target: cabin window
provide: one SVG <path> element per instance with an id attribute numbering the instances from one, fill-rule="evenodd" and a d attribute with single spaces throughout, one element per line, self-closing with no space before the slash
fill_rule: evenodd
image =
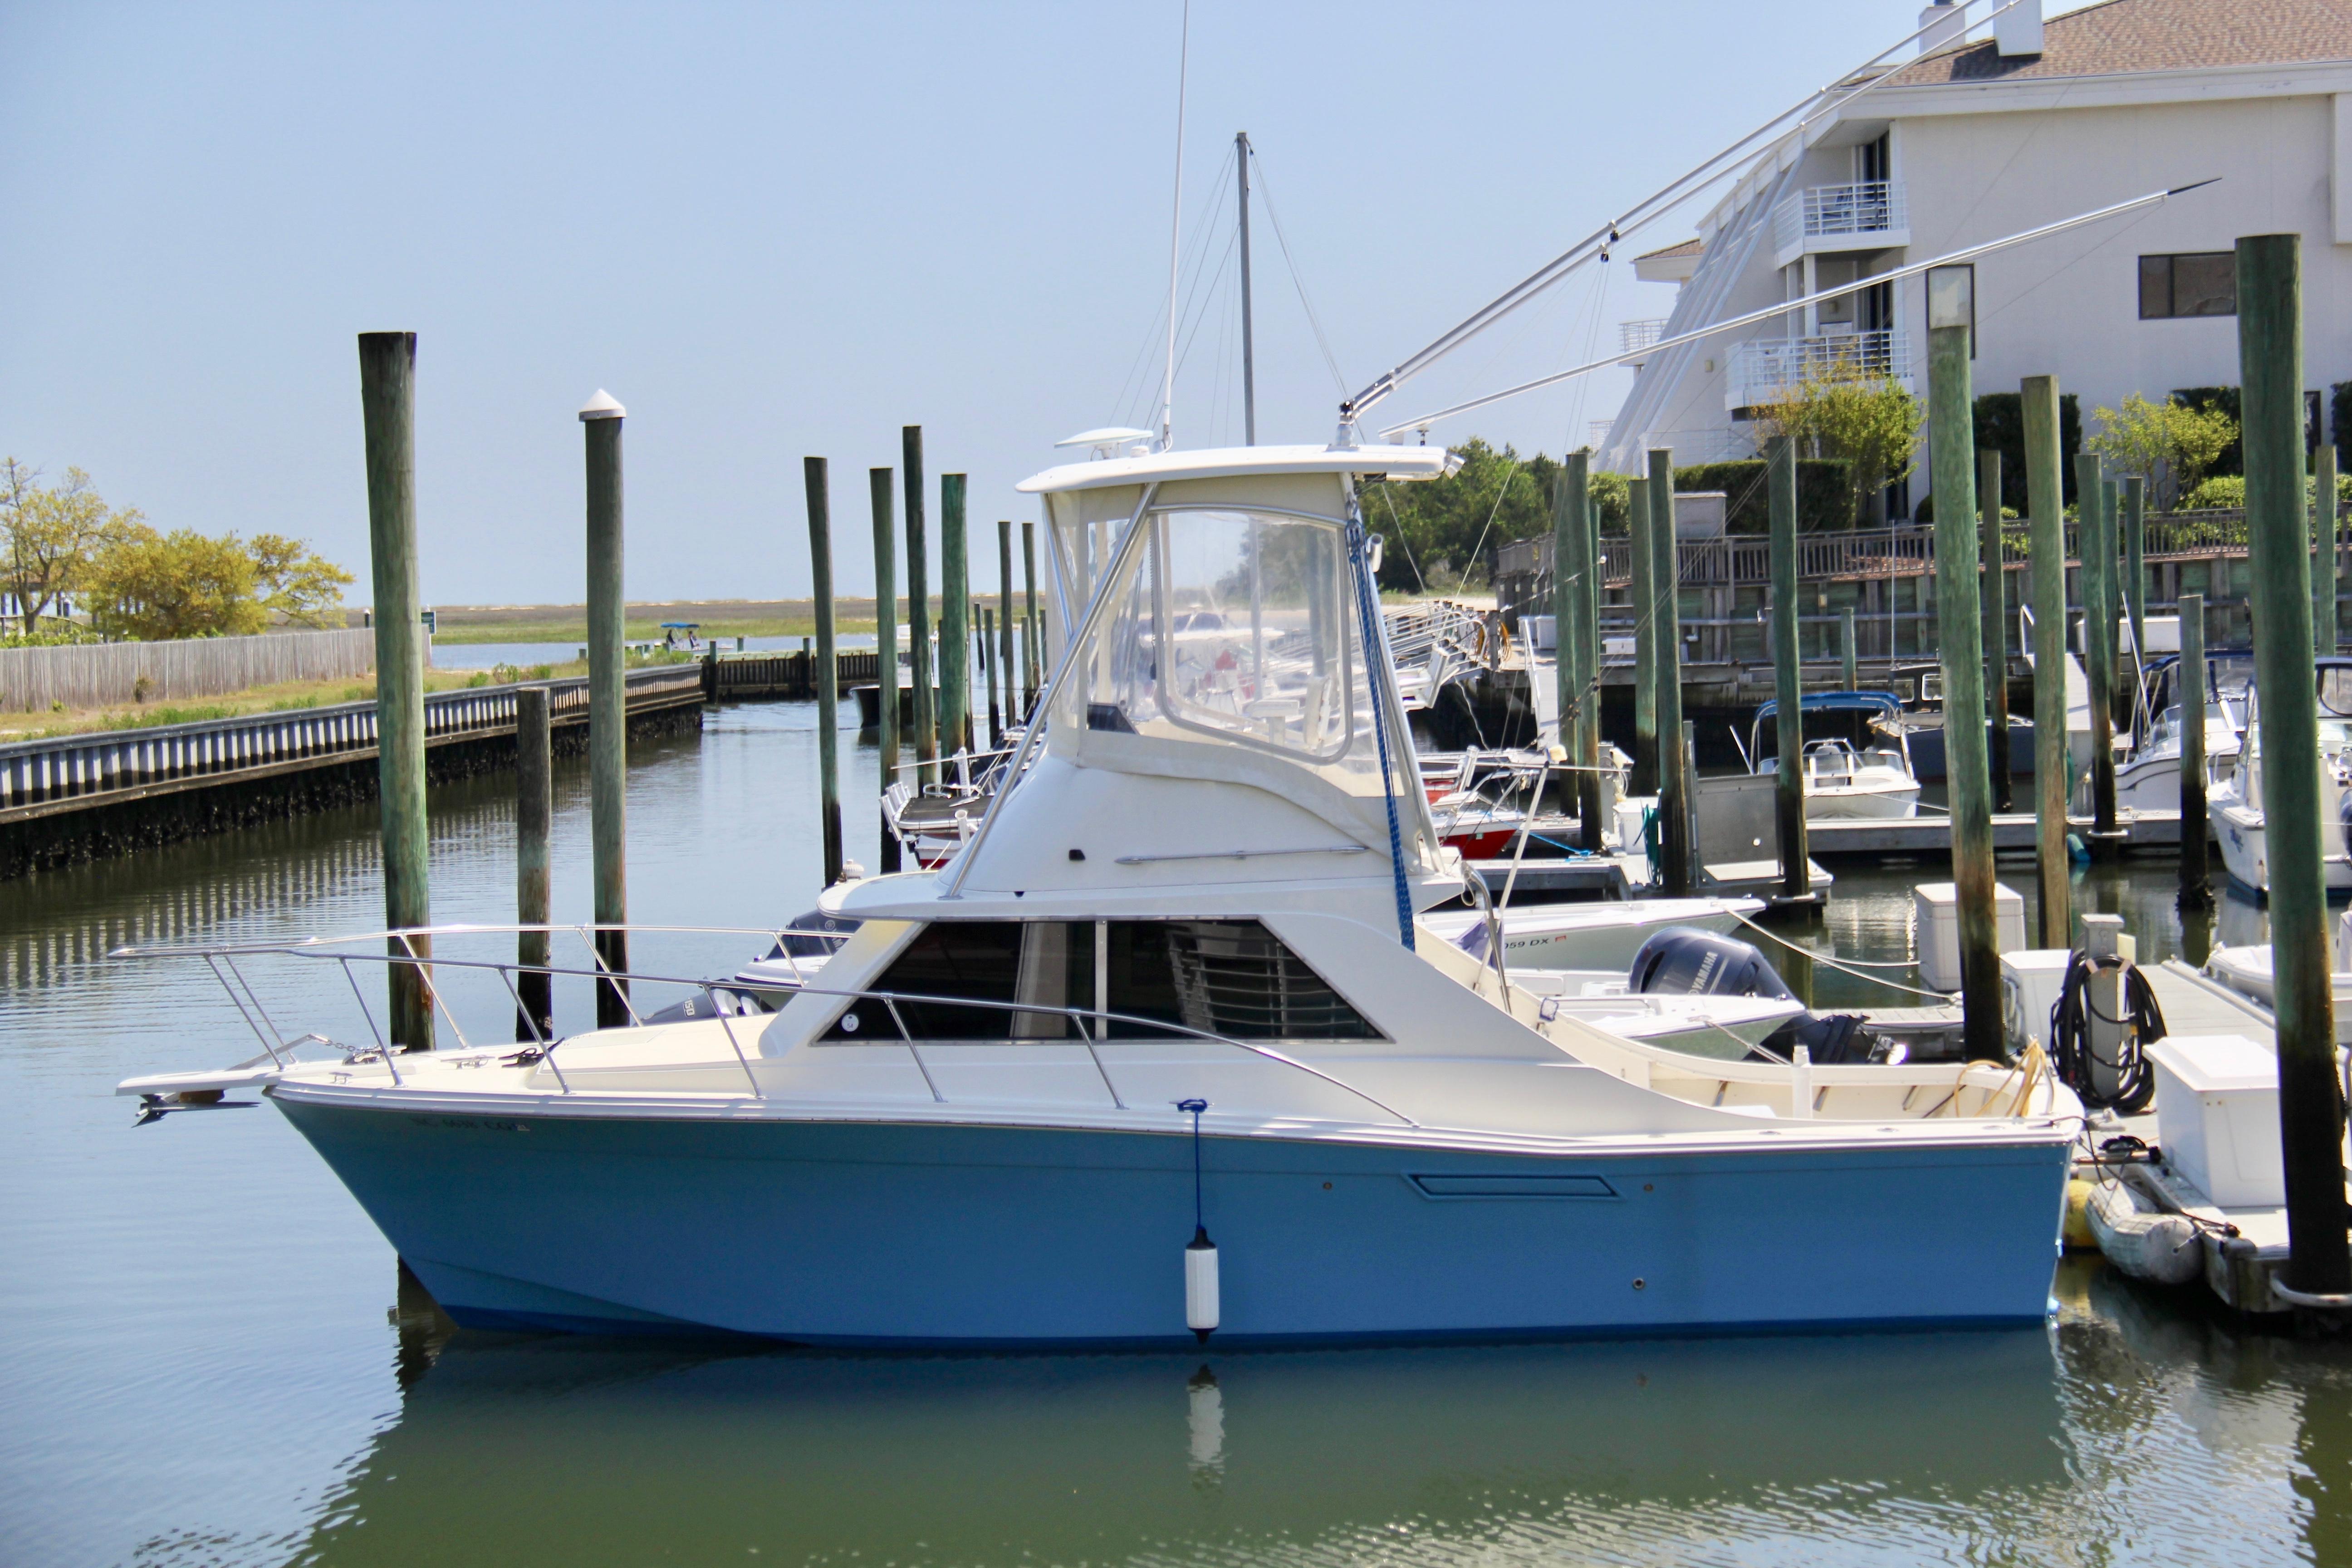
<path id="1" fill-rule="evenodd" d="M 2234 252 L 2220 252 L 2143 256 L 2138 258 L 2138 316 L 2143 320 L 2236 315 Z"/>
<path id="2" fill-rule="evenodd" d="M 876 997 L 854 1002 L 823 1037 L 836 1042 L 896 1042 L 902 1019 L 908 1037 L 919 1041 L 1058 1040 L 1097 1036 L 1115 1041 L 1183 1037 L 1153 1023 L 1246 1040 L 1360 1040 L 1383 1037 L 1316 972 L 1257 921 L 940 921 L 924 928 L 871 988 L 896 995 L 896 1008 Z"/>

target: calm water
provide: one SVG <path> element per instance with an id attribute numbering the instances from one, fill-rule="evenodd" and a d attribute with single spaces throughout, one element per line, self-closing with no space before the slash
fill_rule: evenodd
<path id="1" fill-rule="evenodd" d="M 2062 1269 L 2046 1331 L 1209 1356 L 893 1358 L 759 1353 L 446 1333 L 356 1206 L 271 1109 L 176 1117 L 136 1131 L 111 1085 L 131 1072 L 214 1065 L 251 1052 L 239 1017 L 199 966 L 106 963 L 113 943 L 366 929 L 381 913 L 372 813 L 353 811 L 0 887 L 0 1563 L 2278 1563 L 2352 1561 L 2352 1350 L 2240 1332 L 2086 1266 Z M 631 777 L 632 915 L 646 922 L 752 924 L 803 909 L 815 885 L 811 710 L 778 705 L 724 711 L 702 737 L 644 747 Z M 511 918 L 509 785 L 494 779 L 435 796 L 434 910 L 441 920 Z M 1909 883 L 1938 874 L 1929 866 L 1846 876 L 1824 930 L 1844 953 L 1899 964 L 1909 955 Z M 337 973 L 264 972 L 262 995 L 280 1021 L 362 1028 Z M 558 902 L 565 919 L 586 915 L 585 773 L 559 772 Z M 2177 941 L 2161 870 L 2083 885 L 2159 946 Z M 708 965 L 740 955 L 744 938 L 678 936 L 660 962 Z M 874 753 L 845 743 L 848 800 L 872 798 Z M 850 852 L 872 864 L 872 816 L 855 808 Z M 2025 862 L 2002 878 L 2030 894 Z"/>

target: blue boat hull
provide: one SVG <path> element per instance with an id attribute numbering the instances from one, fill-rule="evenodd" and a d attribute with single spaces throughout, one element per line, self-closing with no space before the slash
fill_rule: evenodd
<path id="1" fill-rule="evenodd" d="M 966 1125 L 443 1115 L 277 1100 L 446 1310 L 465 1326 L 607 1332 L 728 1331 L 815 1345 L 1159 1347 L 1185 1344 L 1181 1251 L 1193 1231 L 1192 1144 L 1181 1135 Z M 2069 1151 L 2063 1143 L 1648 1154 L 1600 1159 L 1436 1152 L 1376 1144 L 1210 1137 L 1204 1141 L 1204 1220 L 1221 1252 L 1223 1343 L 1533 1338 L 1997 1323 L 2041 1319 L 2053 1268 Z"/>

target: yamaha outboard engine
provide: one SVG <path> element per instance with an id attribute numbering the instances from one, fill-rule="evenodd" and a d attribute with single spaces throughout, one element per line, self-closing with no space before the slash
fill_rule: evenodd
<path id="1" fill-rule="evenodd" d="M 1628 973 L 1629 987 L 1633 993 L 1799 999 L 1754 944 L 1695 928 L 1673 927 L 1654 933 L 1638 951 Z M 1762 1059 L 1784 1062 L 1793 1059 L 1795 1047 L 1806 1047 L 1811 1062 L 1825 1065 L 1878 1060 L 1877 1043 L 1856 1015 L 1817 1015 L 1809 1012 L 1777 1029 L 1751 1054 Z"/>

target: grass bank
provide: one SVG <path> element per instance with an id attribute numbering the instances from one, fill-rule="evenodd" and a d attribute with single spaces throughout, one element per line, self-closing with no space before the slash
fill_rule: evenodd
<path id="1" fill-rule="evenodd" d="M 260 712 L 294 710 L 375 700 L 374 679 L 339 679 L 283 683 L 196 701 L 121 705 L 93 710 L 0 714 L 0 742 L 39 739 L 106 731 L 122 731 L 236 717 Z M 586 674 L 584 663 L 570 661 L 502 671 L 427 670 L 425 682 L 428 693 L 487 686 L 515 679 L 542 679 Z"/>

